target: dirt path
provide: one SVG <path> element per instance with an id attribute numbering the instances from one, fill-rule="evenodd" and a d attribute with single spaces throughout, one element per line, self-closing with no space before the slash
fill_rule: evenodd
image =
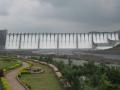
<path id="1" fill-rule="evenodd" d="M 23 64 L 22 67 L 18 68 L 14 70 L 13 70 L 5 75 L 5 79 L 6 78 L 9 85 L 12 90 L 27 90 L 17 81 L 16 76 L 21 69 L 29 66 L 26 62 L 21 63 Z"/>

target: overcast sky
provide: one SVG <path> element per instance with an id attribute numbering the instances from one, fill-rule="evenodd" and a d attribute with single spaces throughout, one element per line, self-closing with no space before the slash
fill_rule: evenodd
<path id="1" fill-rule="evenodd" d="M 0 0 L 0 29 L 8 29 L 10 33 L 11 32 L 80 32 L 99 31 L 112 31 L 119 30 L 120 28 L 120 0 Z"/>

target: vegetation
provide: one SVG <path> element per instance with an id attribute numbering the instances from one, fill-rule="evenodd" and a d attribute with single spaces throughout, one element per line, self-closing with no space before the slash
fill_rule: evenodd
<path id="1" fill-rule="evenodd" d="M 18 59 L 11 57 L 0 57 L 0 71 L 3 70 L 5 72 L 13 69 L 20 66 L 21 64 L 21 63 Z"/>
<path id="2" fill-rule="evenodd" d="M 0 79 L 2 86 L 3 90 L 11 90 L 5 78 L 1 77 Z"/>
<path id="3" fill-rule="evenodd" d="M 45 72 L 44 73 L 36 74 L 32 74 L 27 71 L 24 69 L 23 71 L 19 76 L 19 77 L 22 81 L 22 82 L 26 84 L 30 90 L 62 90 L 62 89 L 59 82 L 53 72 L 48 66 L 35 63 L 34 62 L 35 66 L 38 66 L 42 68 Z"/>
<path id="4" fill-rule="evenodd" d="M 64 77 L 65 80 L 69 83 L 71 87 L 70 86 L 70 90 L 120 90 L 120 67 L 112 66 L 111 67 L 104 64 L 99 64 L 97 65 L 93 63 L 95 62 L 90 62 L 86 63 L 83 65 L 78 66 L 72 65 L 71 61 L 69 65 L 66 65 L 62 62 L 57 62 L 52 60 L 52 57 L 42 56 L 40 56 L 39 60 L 45 61 L 49 63 L 51 63 L 57 66 L 62 73 Z"/>
<path id="5" fill-rule="evenodd" d="M 0 85 L 1 83 L 0 88 L 1 86 L 0 90 L 2 89 L 3 90 L 10 90 L 10 88 L 7 83 L 6 79 L 4 77 L 4 73 L 12 69 L 19 67 L 21 64 L 21 63 L 17 58 L 13 57 L 11 57 L 1 56 L 0 59 Z"/>
<path id="6" fill-rule="evenodd" d="M 0 81 L 0 90 L 3 90 L 2 85 L 1 79 Z"/>
<path id="7" fill-rule="evenodd" d="M 0 77 L 3 77 L 4 75 L 4 73 L 3 69 L 0 69 Z"/>

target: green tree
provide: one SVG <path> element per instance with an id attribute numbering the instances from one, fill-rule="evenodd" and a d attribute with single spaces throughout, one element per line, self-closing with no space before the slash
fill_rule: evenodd
<path id="1" fill-rule="evenodd" d="M 110 84 L 110 81 L 108 81 L 108 76 L 107 78 L 106 74 L 103 74 L 100 79 L 99 84 L 98 86 L 99 90 L 109 90 L 107 89 Z"/>

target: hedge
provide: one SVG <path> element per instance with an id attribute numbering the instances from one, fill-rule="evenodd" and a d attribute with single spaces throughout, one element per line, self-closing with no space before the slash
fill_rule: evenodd
<path id="1" fill-rule="evenodd" d="M 5 78 L 3 77 L 1 77 L 0 80 L 2 84 L 3 90 L 11 90 Z"/>

